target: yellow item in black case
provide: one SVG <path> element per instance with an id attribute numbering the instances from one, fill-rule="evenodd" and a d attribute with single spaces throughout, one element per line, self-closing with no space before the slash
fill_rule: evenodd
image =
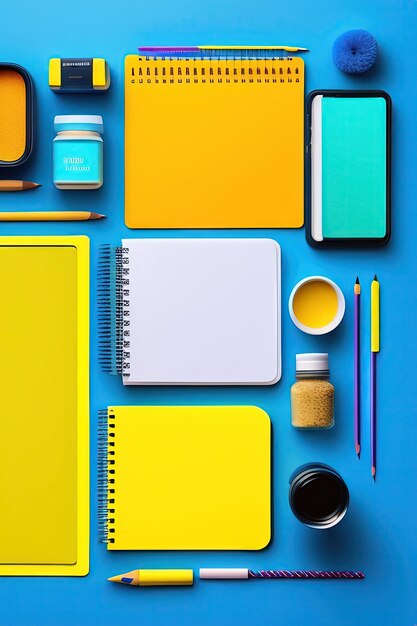
<path id="1" fill-rule="evenodd" d="M 28 72 L 19 65 L 7 63 L 0 63 L 0 167 L 7 167 L 20 165 L 26 161 L 31 154 L 33 139 L 33 121 L 32 116 L 33 94 L 32 81 Z"/>

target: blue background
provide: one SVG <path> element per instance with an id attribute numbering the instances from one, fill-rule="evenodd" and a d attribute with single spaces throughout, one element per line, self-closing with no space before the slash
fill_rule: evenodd
<path id="1" fill-rule="evenodd" d="M 0 626 L 89 624 L 118 625 L 126 622 L 157 625 L 266 624 L 341 626 L 346 624 L 411 626 L 417 622 L 416 585 L 417 542 L 416 527 L 416 449 L 417 421 L 415 395 L 416 295 L 415 282 L 416 208 L 416 156 L 417 136 L 415 46 L 417 19 L 416 0 L 212 0 L 204 3 L 193 0 L 123 0 L 72 0 L 68 2 L 18 0 L 0 4 L 0 60 L 21 63 L 33 75 L 36 93 L 36 130 L 34 154 L 25 167 L 2 171 L 2 178 L 14 177 L 42 182 L 43 188 L 22 194 L 1 194 L 0 209 L 89 209 L 107 214 L 107 220 L 90 223 L 37 224 L 0 224 L 1 234 L 88 234 L 92 243 L 91 336 L 91 572 L 87 578 L 7 578 L 0 581 Z M 306 93 L 317 88 L 378 88 L 387 90 L 393 98 L 393 239 L 387 247 L 374 251 L 317 251 L 307 247 L 303 231 L 234 231 L 233 236 L 272 236 L 281 244 L 283 256 L 283 379 L 272 388 L 123 389 L 120 379 L 98 372 L 95 284 L 98 246 L 103 242 L 117 243 L 122 236 L 144 234 L 126 230 L 123 218 L 123 57 L 142 44 L 292 43 L 312 49 L 305 57 L 307 74 Z M 274 434 L 274 538 L 269 548 L 257 553 L 109 553 L 96 539 L 96 410 L 117 403 L 174 404 L 257 404 L 271 415 Z M 65 192 L 54 189 L 51 179 L 54 114 L 102 113 L 105 127 L 105 185 L 100 191 Z M 367 577 L 364 582 L 268 581 L 218 582 L 196 581 L 194 588 L 130 589 L 106 582 L 106 577 L 140 567 L 194 567 L 202 566 L 244 566 L 254 568 L 363 569 Z M 341 472 L 351 491 L 351 508 L 342 525 L 322 533 L 305 528 L 292 516 L 287 502 L 288 476 L 299 464 L 313 460 L 328 462 Z M 295 352 L 328 351 L 336 394 L 336 425 L 329 432 L 301 433 L 290 428 L 290 386 L 294 379 Z M 300 278 L 310 274 L 324 274 L 337 281 L 347 297 L 347 312 L 341 327 L 331 335 L 316 339 L 303 334 L 292 325 L 285 307 L 291 288 Z M 89 96 L 58 96 L 49 91 L 47 69 L 50 56 L 103 56 L 111 63 L 112 83 L 109 94 Z M 368 389 L 369 284 L 376 271 L 381 283 L 382 328 L 379 367 L 379 461 L 376 484 L 371 480 L 369 462 Z M 346 77 L 332 64 L 331 47 L 337 35 L 351 28 L 366 28 L 374 34 L 381 48 L 377 66 L 371 73 L 358 77 Z M 353 283 L 358 273 L 363 287 L 363 417 L 363 454 L 359 463 L 354 452 L 352 415 Z M 224 236 L 227 232 L 198 232 L 198 236 Z M 181 236 L 183 232 L 168 232 L 166 236 Z"/>

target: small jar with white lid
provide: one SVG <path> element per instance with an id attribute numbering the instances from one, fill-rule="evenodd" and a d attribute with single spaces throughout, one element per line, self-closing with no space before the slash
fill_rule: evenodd
<path id="1" fill-rule="evenodd" d="M 55 186 L 60 189 L 76 190 L 85 189 L 99 189 L 103 183 L 103 141 L 101 136 L 103 132 L 103 121 L 100 115 L 59 115 L 54 117 L 54 127 L 57 134 L 53 141 L 53 178 Z"/>
<path id="2" fill-rule="evenodd" d="M 307 430 L 326 429 L 332 427 L 334 423 L 334 386 L 329 382 L 330 374 L 327 353 L 296 354 L 296 382 L 291 389 L 291 419 L 293 427 Z"/>

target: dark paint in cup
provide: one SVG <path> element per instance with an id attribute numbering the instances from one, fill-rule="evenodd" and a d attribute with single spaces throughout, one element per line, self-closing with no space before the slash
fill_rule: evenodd
<path id="1" fill-rule="evenodd" d="M 349 494 L 347 486 L 338 472 L 329 466 L 319 463 L 310 463 L 297 468 L 290 478 L 289 503 L 294 514 L 303 524 L 316 529 L 325 529 L 334 526 L 343 519 L 347 511 L 349 503 Z"/>

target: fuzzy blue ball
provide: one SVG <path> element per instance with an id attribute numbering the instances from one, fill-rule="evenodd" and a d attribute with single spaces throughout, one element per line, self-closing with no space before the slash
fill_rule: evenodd
<path id="1" fill-rule="evenodd" d="M 349 74 L 356 74 L 368 71 L 375 63 L 377 56 L 377 43 L 373 35 L 366 31 L 361 29 L 356 29 L 345 32 L 336 39 L 333 45 L 332 53 L 334 62 L 339 69 Z"/>

